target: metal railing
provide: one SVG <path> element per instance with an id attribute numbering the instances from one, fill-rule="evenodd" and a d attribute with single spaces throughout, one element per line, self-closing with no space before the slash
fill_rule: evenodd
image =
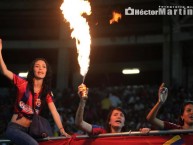
<path id="1" fill-rule="evenodd" d="M 104 137 L 108 137 L 125 136 L 148 136 L 155 135 L 159 136 L 164 135 L 174 135 L 181 134 L 179 135 L 186 134 L 193 134 L 193 129 L 176 129 L 174 130 L 153 130 L 146 134 L 144 133 L 142 133 L 138 131 L 132 131 L 130 130 L 129 132 L 113 133 L 109 133 L 101 134 L 94 136 L 91 137 L 97 138 Z M 62 136 L 58 136 L 60 137 L 49 137 L 42 139 L 38 139 L 38 141 L 56 140 L 61 139 L 66 139 L 66 137 Z M 92 136 L 84 135 L 77 135 L 76 138 L 89 138 Z M 1 138 L 0 143 L 11 143 L 11 141 L 6 139 L 2 139 Z"/>

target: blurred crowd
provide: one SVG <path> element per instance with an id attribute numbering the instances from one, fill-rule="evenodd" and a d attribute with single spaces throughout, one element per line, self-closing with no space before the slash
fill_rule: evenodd
<path id="1" fill-rule="evenodd" d="M 126 127 L 128 131 L 137 131 L 143 127 L 148 127 L 152 129 L 157 129 L 146 121 L 146 116 L 152 107 L 154 106 L 158 99 L 158 93 L 159 85 L 152 86 L 146 85 L 142 86 L 121 86 L 107 87 L 93 88 L 89 88 L 89 93 L 84 115 L 84 119 L 88 122 L 94 124 L 102 125 L 106 120 L 107 114 L 110 108 L 119 106 L 123 108 L 127 115 L 126 118 Z M 74 133 L 83 134 L 83 132 L 77 128 L 74 124 L 75 116 L 79 101 L 79 97 L 76 90 L 70 89 L 66 89 L 62 91 L 56 90 L 53 91 L 55 103 L 57 108 L 60 115 L 66 131 L 72 134 Z M 168 97 L 164 105 L 158 114 L 159 118 L 168 121 L 175 123 L 179 123 L 178 122 L 180 107 L 183 101 L 188 100 L 193 100 L 193 92 L 182 87 L 168 87 L 169 91 Z M 15 100 L 15 88 L 0 88 L 0 99 L 1 97 L 0 106 L 0 133 L 1 137 L 4 137 L 5 128 L 10 120 L 12 115 L 13 108 L 13 104 Z M 47 114 L 47 117 L 52 125 L 55 136 L 59 136 L 58 130 L 54 123 L 50 114 Z M 42 112 L 43 114 L 47 112 Z"/>

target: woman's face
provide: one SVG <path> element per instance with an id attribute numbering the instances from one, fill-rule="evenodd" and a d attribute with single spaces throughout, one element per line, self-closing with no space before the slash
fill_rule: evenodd
<path id="1" fill-rule="evenodd" d="M 120 128 L 121 129 L 124 125 L 125 121 L 125 117 L 123 113 L 121 111 L 117 110 L 113 110 L 113 111 L 110 118 L 109 125 L 114 128 Z"/>
<path id="2" fill-rule="evenodd" d="M 40 79 L 41 79 L 45 78 L 47 70 L 47 68 L 46 64 L 43 60 L 39 60 L 35 62 L 34 66 L 33 70 L 34 68 L 34 74 L 35 78 Z"/>
<path id="3" fill-rule="evenodd" d="M 181 117 L 183 121 L 184 119 L 184 124 L 193 125 L 193 104 L 189 104 L 185 106 L 184 111 L 182 116 Z"/>

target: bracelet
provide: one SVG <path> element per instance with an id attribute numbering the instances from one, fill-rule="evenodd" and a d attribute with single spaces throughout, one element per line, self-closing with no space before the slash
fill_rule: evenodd
<path id="1" fill-rule="evenodd" d="M 64 129 L 62 126 L 60 129 L 59 127 L 59 130 Z"/>

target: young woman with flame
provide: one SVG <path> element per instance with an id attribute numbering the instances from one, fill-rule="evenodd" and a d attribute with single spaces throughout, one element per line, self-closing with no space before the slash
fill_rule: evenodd
<path id="1" fill-rule="evenodd" d="M 118 133 L 126 131 L 124 125 L 125 127 L 125 119 L 126 115 L 124 111 L 120 108 L 118 107 L 111 109 L 107 117 L 107 119 L 106 123 L 105 128 L 101 126 L 95 125 L 90 124 L 84 121 L 83 118 L 84 109 L 86 104 L 86 102 L 88 98 L 88 88 L 83 84 L 81 84 L 78 88 L 78 92 L 80 99 L 79 105 L 76 113 L 75 124 L 81 129 L 91 135 L 96 135 L 104 133 Z M 141 131 L 141 133 L 147 133 L 151 130 L 148 128 L 142 128 Z"/>

